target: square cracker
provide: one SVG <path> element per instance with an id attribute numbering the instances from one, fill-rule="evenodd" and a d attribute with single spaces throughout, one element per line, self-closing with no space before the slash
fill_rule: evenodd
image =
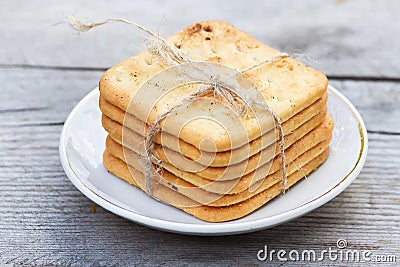
<path id="1" fill-rule="evenodd" d="M 205 21 L 191 26 L 169 37 L 167 40 L 186 53 L 192 60 L 216 62 L 229 66 L 237 70 L 242 70 L 279 54 L 279 51 L 275 50 L 229 24 L 218 21 Z M 324 74 L 291 58 L 282 58 L 255 68 L 245 73 L 261 93 L 271 109 L 284 121 L 308 106 L 319 98 L 327 91 L 327 79 Z M 129 109 L 130 104 L 137 91 L 148 79 L 167 67 L 163 62 L 154 59 L 147 50 L 109 69 L 101 78 L 99 86 L 101 95 L 111 103 L 125 111 Z M 247 119 L 242 121 L 247 135 L 231 135 L 232 131 L 227 131 L 211 120 L 206 119 L 186 124 L 178 133 L 176 127 L 166 128 L 165 130 L 198 148 L 212 152 L 225 151 L 239 147 L 248 142 L 257 138 L 270 129 L 271 125 L 259 128 L 254 119 Z M 149 106 L 137 107 L 133 114 L 150 125 L 159 116 L 193 92 L 193 89 L 183 86 L 164 98 L 155 105 L 149 116 L 141 112 Z M 223 116 L 220 105 L 215 105 L 209 109 L 208 117 L 222 123 L 229 129 L 233 128 L 231 119 Z M 206 139 L 212 140 L 209 146 L 201 146 L 202 141 Z M 153 104 L 152 100 L 145 105 Z"/>
<path id="2" fill-rule="evenodd" d="M 262 178 L 258 178 L 258 180 L 254 182 L 246 177 L 241 178 L 231 185 L 232 189 L 244 179 L 247 179 L 246 187 L 242 191 L 233 194 L 229 192 L 230 188 L 225 191 L 226 192 L 216 193 L 207 191 L 204 187 L 199 187 L 169 171 L 168 169 L 164 168 L 160 172 L 163 178 L 158 182 L 164 186 L 174 190 L 187 197 L 203 205 L 219 207 L 232 205 L 244 201 L 265 190 L 282 180 L 283 174 L 280 168 L 274 172 L 262 172 Z M 287 175 L 288 177 L 297 171 L 317 157 L 329 146 L 330 139 L 327 139 L 313 146 L 303 153 L 296 155 L 294 159 L 288 159 L 286 167 Z M 125 162 L 128 166 L 130 171 L 135 173 L 136 178 L 140 175 L 139 179 L 144 180 L 143 167 L 136 163 L 141 161 L 139 158 L 132 158 L 125 160 L 122 147 L 116 148 L 111 146 L 107 146 L 107 152 Z M 206 185 L 213 186 L 221 182 L 216 181 L 211 181 Z"/>
<path id="3" fill-rule="evenodd" d="M 163 132 L 155 135 L 154 142 L 159 145 L 177 152 L 188 158 L 193 160 L 202 165 L 217 167 L 221 167 L 239 163 L 258 153 L 273 143 L 278 136 L 278 130 L 268 132 L 247 144 L 236 149 L 222 152 L 212 153 L 200 150 L 188 143 L 170 134 Z M 129 133 L 129 136 L 125 136 L 124 143 L 129 143 L 133 147 L 138 147 L 135 144 L 144 142 L 144 136 L 147 136 L 150 127 L 130 114 L 113 105 L 103 98 L 99 97 L 99 104 L 102 114 L 124 126 L 124 130 L 121 132 Z M 281 124 L 284 135 L 289 134 L 301 128 L 303 124 L 308 123 L 312 120 L 320 113 L 326 109 L 327 98 L 327 94 L 325 94 L 319 99 Z M 106 130 L 110 127 L 121 127 L 107 124 L 102 124 Z M 323 121 L 323 117 L 316 123 L 318 124 Z M 122 134 L 119 142 L 122 143 Z M 145 133 L 142 129 L 146 129 Z"/>
<path id="4" fill-rule="evenodd" d="M 227 171 L 227 166 L 217 167 L 201 165 L 194 161 L 184 159 L 182 155 L 167 148 L 155 144 L 155 151 L 161 160 L 172 164 L 179 169 L 194 172 L 200 176 L 210 180 L 232 180 L 247 174 L 270 161 L 280 150 L 279 146 L 274 144 L 253 155 L 246 160 L 236 164 L 229 165 L 229 171 Z M 326 116 L 326 111 L 324 111 L 314 117 L 299 127 L 294 131 L 284 137 L 285 141 L 285 150 L 293 144 L 306 135 L 310 135 L 310 140 L 322 139 L 329 135 L 333 128 L 333 122 L 330 116 Z M 128 136 L 131 140 L 122 142 L 122 136 L 123 126 L 103 115 L 102 120 L 103 126 L 115 141 L 131 149 L 137 153 L 143 155 L 140 150 L 134 144 L 140 145 L 142 140 L 139 136 L 135 142 L 133 139 L 136 135 L 131 131 Z M 323 131 L 317 131 L 313 129 L 319 129 Z"/>
<path id="5" fill-rule="evenodd" d="M 223 207 L 215 207 L 202 205 L 183 195 L 160 184 L 153 189 L 154 197 L 166 203 L 176 207 L 202 220 L 210 222 L 220 222 L 234 220 L 245 216 L 256 210 L 264 205 L 269 201 L 277 196 L 281 193 L 282 183 L 278 182 L 269 188 L 246 200 L 235 204 Z M 139 186 L 133 178 L 125 163 L 112 155 L 106 150 L 103 155 L 103 159 L 104 165 L 108 171 L 121 178 L 129 183 L 139 187 Z M 312 161 L 304 166 L 301 170 L 297 171 L 288 177 L 286 188 L 290 187 L 319 167 L 326 159 L 329 153 L 329 149 L 326 149 L 323 153 L 318 156 Z"/>
<path id="6" fill-rule="evenodd" d="M 236 194 L 248 189 L 251 184 L 261 179 L 265 178 L 265 176 L 275 173 L 281 170 L 281 158 L 278 154 L 273 160 L 273 161 L 263 165 L 254 171 L 233 180 L 221 181 L 223 180 L 211 180 L 203 178 L 196 173 L 189 172 L 179 169 L 163 158 L 161 166 L 163 168 L 186 181 L 207 191 L 220 194 Z M 316 148 L 317 145 L 323 142 L 327 143 L 326 146 L 328 146 L 331 137 L 331 133 L 333 126 L 329 117 L 327 117 L 323 123 L 311 132 L 300 139 L 286 149 L 285 148 L 286 163 L 290 163 L 301 155 L 311 150 Z M 140 156 L 130 149 L 121 145 L 109 135 L 106 140 L 106 148 L 111 154 L 132 166 L 136 169 L 143 172 L 143 166 L 140 165 Z M 278 174 L 279 178 L 282 178 L 282 174 Z M 316 155 L 313 152 L 311 156 Z"/>

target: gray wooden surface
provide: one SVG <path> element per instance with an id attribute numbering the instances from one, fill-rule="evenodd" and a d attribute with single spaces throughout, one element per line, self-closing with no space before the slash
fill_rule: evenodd
<path id="1" fill-rule="evenodd" d="M 350 249 L 371 250 L 374 255 L 394 255 L 400 263 L 400 40 L 399 1 L 332 0 L 328 1 L 210 1 L 110 1 L 3 1 L 0 6 L 0 258 L 0 264 L 89 266 L 176 265 L 212 266 L 223 265 L 255 266 L 264 264 L 281 265 L 311 265 L 307 262 L 259 262 L 256 253 L 266 245 L 271 249 L 300 250 L 309 249 L 322 250 L 335 245 L 338 239 L 346 239 Z M 330 82 L 352 101 L 364 117 L 369 133 L 370 149 L 366 164 L 359 177 L 340 195 L 322 207 L 294 221 L 269 229 L 249 234 L 221 237 L 197 237 L 172 234 L 150 229 L 125 220 L 93 204 L 72 185 L 64 173 L 58 158 L 58 139 L 64 122 L 69 112 L 85 94 L 95 87 L 104 69 L 142 49 L 141 40 L 129 27 L 112 25 L 80 35 L 73 32 L 63 23 L 63 15 L 69 13 L 90 19 L 122 16 L 159 31 L 164 37 L 196 21 L 207 19 L 226 20 L 274 47 L 293 53 L 300 52 L 310 57 L 309 64 L 326 72 L 330 78 Z M 349 265 L 345 262 L 324 260 L 313 265 Z M 394 263 L 373 263 L 379 266 L 388 266 Z"/>

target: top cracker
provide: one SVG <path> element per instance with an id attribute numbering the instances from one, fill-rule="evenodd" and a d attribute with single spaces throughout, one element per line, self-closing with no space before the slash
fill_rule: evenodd
<path id="1" fill-rule="evenodd" d="M 239 71 L 255 65 L 281 53 L 262 43 L 251 36 L 224 22 L 216 21 L 203 21 L 195 24 L 171 36 L 167 40 L 186 53 L 191 60 L 197 61 L 216 62 L 230 67 Z M 326 91 L 328 83 L 325 74 L 301 63 L 290 57 L 278 59 L 272 62 L 263 64 L 243 74 L 249 78 L 261 93 L 268 105 L 280 118 L 284 122 L 319 99 Z M 122 62 L 106 71 L 100 80 L 99 87 L 101 95 L 110 102 L 123 110 L 131 113 L 141 120 L 151 124 L 160 115 L 179 103 L 194 91 L 193 86 L 182 86 L 174 90 L 159 101 L 155 99 L 146 99 L 147 103 L 143 103 L 143 109 L 153 104 L 150 116 L 145 116 L 141 113 L 142 107 L 137 105 L 132 109 L 131 102 L 136 93 L 140 93 L 139 88 L 160 71 L 169 67 L 165 62 L 156 58 L 146 50 Z M 241 120 L 247 136 L 235 135 L 236 125 L 226 114 L 222 105 L 207 106 L 205 118 L 195 120 L 182 124 L 177 121 L 177 125 L 183 125 L 182 129 L 172 123 L 165 124 L 164 130 L 193 145 L 201 150 L 215 152 L 225 151 L 239 147 L 260 136 L 270 129 L 260 129 L 258 124 L 249 116 L 244 116 Z M 196 102 L 185 110 L 185 117 L 196 117 L 196 110 L 204 109 L 202 102 Z M 214 121 L 221 122 L 222 127 Z M 201 142 L 208 139 L 212 142 Z"/>

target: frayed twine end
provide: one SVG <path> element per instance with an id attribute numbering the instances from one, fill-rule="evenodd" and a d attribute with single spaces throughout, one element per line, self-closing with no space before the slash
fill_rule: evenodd
<path id="1" fill-rule="evenodd" d="M 108 19 L 90 23 L 83 22 L 79 20 L 73 15 L 68 15 L 64 18 L 71 28 L 78 32 L 85 32 L 99 26 L 113 22 L 122 23 L 131 25 L 135 27 L 143 32 L 147 33 L 150 37 L 146 42 L 148 50 L 151 54 L 156 56 L 169 65 L 177 65 L 189 62 L 188 58 L 186 54 L 179 50 L 173 45 L 166 40 L 150 30 L 134 22 L 128 20 L 117 18 L 110 18 Z"/>
<path id="2" fill-rule="evenodd" d="M 79 20 L 74 16 L 72 15 L 66 15 L 65 17 L 65 21 L 68 23 L 71 28 L 78 32 L 84 32 L 88 31 L 93 28 L 107 23 L 107 21 L 106 20 L 92 23 L 86 23 Z"/>

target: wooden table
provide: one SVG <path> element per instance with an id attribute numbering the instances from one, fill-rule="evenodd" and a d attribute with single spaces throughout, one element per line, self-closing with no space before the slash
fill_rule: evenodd
<path id="1" fill-rule="evenodd" d="M 163 265 L 230 265 L 255 266 L 272 262 L 259 262 L 256 253 L 266 245 L 271 249 L 298 250 L 311 249 L 320 250 L 335 247 L 338 239 L 347 239 L 348 248 L 372 251 L 373 255 L 394 255 L 400 263 L 400 38 L 399 1 L 334 1 L 231 1 L 153 1 L 111 3 L 106 1 L 4 1 L 0 8 L 0 209 L 0 263 L 34 265 L 38 264 L 88 266 Z M 92 20 L 110 17 L 120 17 L 130 19 L 157 31 L 163 36 L 167 36 L 199 20 L 216 19 L 228 21 L 272 46 L 290 53 L 300 52 L 310 57 L 309 64 L 326 72 L 332 84 L 351 100 L 364 117 L 368 129 L 370 146 L 366 164 L 356 181 L 335 199 L 305 216 L 280 226 L 250 234 L 220 237 L 196 237 L 173 234 L 147 228 L 121 218 L 94 204 L 74 187 L 63 172 L 58 155 L 58 141 L 64 121 L 75 104 L 96 85 L 104 70 L 142 49 L 142 41 L 137 32 L 124 25 L 108 25 L 84 34 L 76 34 L 63 23 L 63 15 L 69 13 Z M 274 265 L 308 265 L 308 262 L 283 262 L 275 259 Z M 346 262 L 326 260 L 315 265 L 346 265 Z M 379 266 L 392 265 L 380 262 Z"/>

